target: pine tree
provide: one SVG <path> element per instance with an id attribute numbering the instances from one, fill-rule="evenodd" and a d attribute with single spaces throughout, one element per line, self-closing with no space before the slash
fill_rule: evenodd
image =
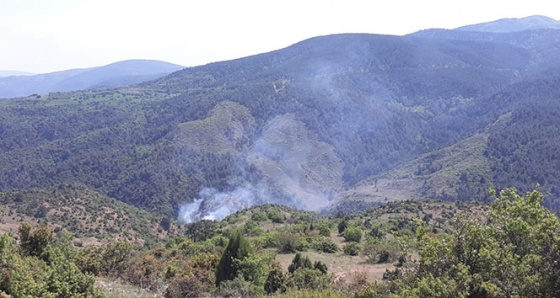
<path id="1" fill-rule="evenodd" d="M 219 286 L 220 283 L 225 280 L 233 280 L 237 275 L 238 267 L 237 269 L 235 260 L 242 260 L 252 254 L 252 250 L 248 241 L 242 237 L 241 233 L 235 232 L 230 238 L 227 246 L 221 257 L 221 258 L 216 268 L 216 286 Z"/>

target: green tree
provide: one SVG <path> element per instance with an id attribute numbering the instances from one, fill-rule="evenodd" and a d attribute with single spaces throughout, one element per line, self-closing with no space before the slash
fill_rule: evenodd
<path id="1" fill-rule="evenodd" d="M 264 285 L 264 288 L 267 294 L 282 293 L 286 291 L 286 277 L 278 263 L 274 263 L 272 270 L 268 274 L 267 278 Z"/>
<path id="2" fill-rule="evenodd" d="M 236 265 L 236 260 L 240 261 L 252 254 L 252 250 L 249 243 L 246 239 L 242 237 L 241 233 L 235 232 L 230 238 L 228 244 L 221 257 L 221 258 L 216 267 L 216 286 L 219 286 L 222 281 L 227 280 L 233 280 L 238 274 L 238 269 L 239 269 Z"/>
<path id="3" fill-rule="evenodd" d="M 456 218 L 453 233 L 449 235 L 432 236 L 427 233 L 428 227 L 418 219 L 417 224 L 419 263 L 413 278 L 404 280 L 399 295 L 409 297 L 560 297 L 560 266 L 557 261 L 560 250 L 560 224 L 557 217 L 541 205 L 544 196 L 536 190 L 521 197 L 515 189 L 508 189 L 501 192 L 486 215 L 481 213 L 472 213 Z"/>
<path id="4" fill-rule="evenodd" d="M 53 240 L 53 232 L 49 228 L 45 226 L 39 227 L 32 231 L 31 225 L 26 222 L 22 222 L 19 228 L 20 245 L 24 254 L 31 256 L 41 256 L 43 252 L 51 241 Z"/>
<path id="5" fill-rule="evenodd" d="M 312 263 L 308 256 L 302 256 L 301 253 L 296 253 L 296 254 L 293 259 L 291 264 L 289 265 L 288 270 L 291 273 L 295 272 L 297 269 L 302 268 L 306 268 L 310 269 L 313 268 Z"/>
<path id="6" fill-rule="evenodd" d="M 343 234 L 345 230 L 348 226 L 348 221 L 345 219 L 343 220 L 338 224 L 337 229 L 339 234 Z"/>

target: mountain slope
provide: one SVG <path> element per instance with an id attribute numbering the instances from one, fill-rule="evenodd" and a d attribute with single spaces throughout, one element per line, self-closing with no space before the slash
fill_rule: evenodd
<path id="1" fill-rule="evenodd" d="M 553 107 L 560 85 L 558 69 L 560 30 L 543 30 L 506 33 L 465 32 L 453 30 L 428 30 L 405 36 L 346 34 L 316 37 L 274 52 L 181 70 L 159 79 L 130 88 L 51 94 L 47 97 L 0 102 L 0 190 L 50 186 L 69 181 L 82 183 L 102 193 L 161 214 L 174 215 L 181 209 L 198 218 L 235 211 L 256 202 L 279 203 L 316 208 L 332 203 L 334 198 L 351 197 L 354 186 L 408 167 L 422 176 L 409 190 L 387 180 L 378 180 L 377 188 L 383 186 L 391 190 L 379 197 L 381 201 L 432 196 L 454 199 L 482 195 L 488 186 L 503 187 L 522 182 L 527 186 L 537 175 L 508 176 L 498 149 L 504 128 L 490 129 L 506 115 L 520 115 L 538 101 L 540 111 Z M 552 196 L 554 179 L 538 179 Z M 356 196 L 375 197 L 375 186 Z M 558 170 L 556 163 L 549 163 L 547 173 Z M 546 160 L 531 159 L 536 168 Z M 538 115 L 533 127 L 543 126 Z M 547 150 L 554 148 L 556 138 L 552 138 Z M 430 168 L 429 160 L 443 168 Z M 553 124 L 542 137 L 553 132 Z M 519 153 L 515 159 L 524 164 Z"/>
<path id="2" fill-rule="evenodd" d="M 182 67 L 177 65 L 161 61 L 147 60 L 127 60 L 95 68 L 70 70 L 51 73 L 26 76 L 16 76 L 0 78 L 0 98 L 5 98 L 25 96 L 32 94 L 43 94 L 51 92 L 60 92 L 89 89 L 114 88 L 133 84 L 155 79 L 170 73 L 181 69 Z"/>
<path id="3" fill-rule="evenodd" d="M 153 241 L 166 236 L 181 233 L 176 226 L 165 220 L 147 212 L 100 194 L 82 185 L 74 184 L 67 184 L 48 189 L 35 189 L 0 193 L 0 200 L 2 207 L 0 214 L 0 231 L 7 232 L 17 231 L 20 222 L 24 221 L 36 225 L 47 225 L 57 229 L 66 229 L 73 233 L 83 243 L 97 242 L 102 239 L 112 237 L 135 242 L 142 245 L 147 241 Z"/>

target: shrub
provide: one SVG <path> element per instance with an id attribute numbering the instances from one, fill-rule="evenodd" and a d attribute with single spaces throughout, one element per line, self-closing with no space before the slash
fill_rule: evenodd
<path id="1" fill-rule="evenodd" d="M 319 270 L 315 269 L 304 268 L 300 268 L 293 273 L 291 281 L 293 285 L 298 289 L 306 289 L 321 290 L 330 288 L 331 279 L 330 275 L 324 274 Z"/>
<path id="2" fill-rule="evenodd" d="M 367 258 L 369 263 L 375 264 L 378 263 L 387 263 L 395 261 L 402 255 L 402 251 L 399 245 L 395 239 L 386 239 L 388 240 L 383 240 L 377 243 L 368 243 L 364 246 L 363 251 L 364 254 Z"/>
<path id="3" fill-rule="evenodd" d="M 255 221 L 260 222 L 268 220 L 267 214 L 261 211 L 257 211 L 259 212 L 254 212 L 251 217 L 251 220 Z"/>
<path id="4" fill-rule="evenodd" d="M 280 268 L 273 268 L 269 273 L 265 282 L 264 287 L 265 290 L 267 294 L 282 293 L 286 291 L 286 277 Z"/>
<path id="5" fill-rule="evenodd" d="M 278 210 L 272 209 L 274 210 L 269 210 L 267 213 L 268 218 L 274 223 L 283 223 L 285 219 L 284 215 Z"/>
<path id="6" fill-rule="evenodd" d="M 351 242 L 349 241 L 356 242 L 360 242 L 362 237 L 362 231 L 360 228 L 352 226 L 348 227 L 344 230 L 344 237 L 345 241 Z"/>
<path id="7" fill-rule="evenodd" d="M 312 245 L 313 248 L 319 251 L 327 253 L 334 253 L 338 250 L 338 246 L 329 238 L 324 238 L 322 237 L 315 240 Z"/>
<path id="8" fill-rule="evenodd" d="M 283 233 L 278 238 L 279 245 L 278 249 L 280 253 L 292 253 L 296 252 L 297 248 L 298 240 L 299 240 L 297 236 L 293 234 Z"/>
<path id="9" fill-rule="evenodd" d="M 331 235 L 331 229 L 327 223 L 323 223 L 318 225 L 319 235 L 326 237 L 330 237 Z"/>
<path id="10" fill-rule="evenodd" d="M 343 248 L 344 254 L 352 256 L 356 256 L 359 255 L 360 251 L 360 247 L 358 243 L 353 242 L 346 244 Z"/>
<path id="11" fill-rule="evenodd" d="M 340 234 L 344 233 L 345 229 L 347 228 L 348 224 L 347 220 L 345 220 L 341 221 L 338 225 L 338 233 Z"/>

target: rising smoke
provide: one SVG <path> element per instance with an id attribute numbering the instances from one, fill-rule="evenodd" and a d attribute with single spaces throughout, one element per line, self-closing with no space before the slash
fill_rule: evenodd
<path id="1" fill-rule="evenodd" d="M 247 185 L 242 187 L 238 187 L 231 191 L 220 192 L 214 188 L 205 188 L 200 192 L 199 196 L 194 202 L 184 204 L 180 206 L 178 220 L 183 223 L 189 223 L 204 220 L 220 220 L 235 212 L 255 205 L 271 202 L 268 188 L 262 185 L 256 187 L 252 185 Z"/>
<path id="2" fill-rule="evenodd" d="M 256 183 L 242 181 L 236 185 L 241 185 L 230 191 L 219 191 L 213 188 L 206 188 L 201 191 L 197 199 L 191 203 L 183 204 L 179 211 L 179 221 L 188 223 L 205 219 L 220 220 L 237 211 L 256 205 L 271 203 L 287 205 L 291 207 L 317 211 L 332 204 L 332 193 L 341 187 L 342 162 L 334 153 L 332 147 L 319 141 L 315 135 L 308 130 L 302 122 L 296 120 L 294 115 L 284 115 L 273 118 L 266 126 L 260 137 L 254 141 L 252 146 L 248 152 L 242 154 L 244 161 L 237 163 L 242 173 L 247 165 L 253 166 L 263 174 L 264 178 Z"/>

